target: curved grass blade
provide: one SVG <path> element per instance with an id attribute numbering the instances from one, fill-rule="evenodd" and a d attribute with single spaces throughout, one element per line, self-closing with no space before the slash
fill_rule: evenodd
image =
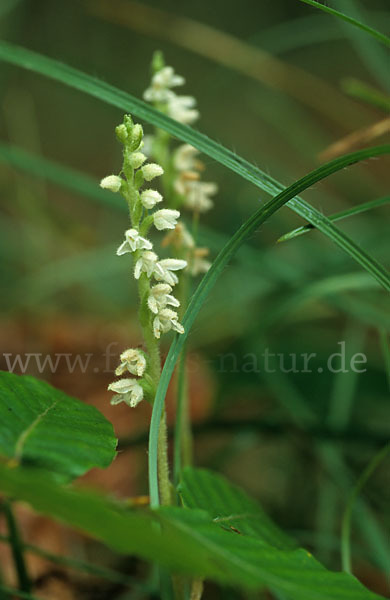
<path id="1" fill-rule="evenodd" d="M 136 116 L 168 132 L 175 137 L 190 144 L 252 183 L 267 193 L 273 195 L 280 193 L 285 188 L 280 183 L 247 161 L 203 134 L 170 118 L 133 96 L 108 84 L 69 66 L 15 45 L 0 40 L 0 60 L 41 74 L 93 96 L 122 110 L 130 111 Z M 347 236 L 336 228 L 331 221 L 301 198 L 295 197 L 288 202 L 288 206 L 303 218 L 322 232 L 383 284 L 383 268 Z M 364 158 L 390 153 L 390 144 L 376 149 L 375 154 L 355 153 L 356 162 Z"/>
<path id="2" fill-rule="evenodd" d="M 352 77 L 349 77 L 341 80 L 341 87 L 344 92 L 350 96 L 361 101 L 380 109 L 388 113 L 390 112 L 390 96 L 387 94 L 368 84 Z"/>
<path id="3" fill-rule="evenodd" d="M 383 34 L 370 27 L 347 15 L 329 7 L 314 0 L 300 0 L 300 1 L 312 6 L 336 17 L 364 31 L 388 47 L 390 47 L 390 38 Z"/>
<path id="4" fill-rule="evenodd" d="M 149 447 L 149 480 L 151 507 L 159 506 L 157 468 L 157 446 L 159 426 L 163 410 L 165 396 L 176 362 L 191 328 L 202 305 L 227 264 L 243 243 L 248 236 L 255 232 L 258 227 L 285 204 L 299 193 L 307 189 L 315 183 L 355 162 L 358 154 L 362 158 L 362 152 L 341 157 L 324 165 L 313 171 L 287 188 L 256 211 L 239 229 L 231 238 L 217 256 L 210 269 L 203 278 L 192 297 L 190 304 L 183 319 L 183 325 L 186 333 L 176 337 L 171 346 L 162 372 L 153 407 L 150 430 Z M 390 291 L 390 276 L 384 272 L 383 274 L 386 281 L 385 287 Z M 370 153 L 366 149 L 363 153 L 367 157 Z"/>
<path id="5" fill-rule="evenodd" d="M 333 222 L 352 216 L 359 214 L 386 204 L 390 202 L 390 196 L 386 196 L 381 198 L 370 201 L 334 214 L 329 216 L 327 218 Z M 295 229 L 285 234 L 278 239 L 277 242 L 283 242 L 292 239 L 315 229 L 312 223 Z"/>
<path id="6" fill-rule="evenodd" d="M 389 60 L 388 49 L 374 42 L 371 36 L 356 27 L 352 27 L 344 21 L 339 21 L 339 23 L 349 38 L 349 42 L 358 55 L 361 62 L 366 67 L 372 78 L 376 80 L 380 87 L 385 90 L 390 91 L 389 64 Z M 370 15 L 359 0 L 338 0 L 337 5 L 339 10 L 346 14 L 360 23 L 370 23 Z M 384 31 L 388 32 L 389 30 L 383 22 L 379 27 Z"/>

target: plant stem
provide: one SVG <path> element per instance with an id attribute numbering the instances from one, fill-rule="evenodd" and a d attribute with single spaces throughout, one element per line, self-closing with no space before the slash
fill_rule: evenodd
<path id="1" fill-rule="evenodd" d="M 169 477 L 169 468 L 168 453 L 167 432 L 166 415 L 164 410 L 161 419 L 158 438 L 158 470 L 159 486 L 160 500 L 162 505 L 168 505 L 172 504 L 171 484 Z"/>
<path id="2" fill-rule="evenodd" d="M 199 578 L 193 580 L 192 583 L 190 600 L 200 600 L 202 596 L 203 592 L 203 579 Z"/>
<path id="3" fill-rule="evenodd" d="M 161 360 L 159 344 L 153 333 L 151 318 L 148 310 L 146 310 L 146 318 L 143 309 L 144 298 L 150 293 L 150 285 L 149 280 L 143 273 L 138 282 L 138 286 L 141 305 L 140 308 L 140 320 L 144 339 L 149 359 L 149 373 L 156 391 L 158 385 L 161 373 Z M 168 505 L 172 503 L 171 486 L 169 475 L 168 444 L 168 438 L 165 409 L 161 418 L 158 437 L 158 471 L 159 491 L 161 504 Z"/>
<path id="4" fill-rule="evenodd" d="M 4 500 L 3 504 L 3 508 L 7 524 L 14 563 L 18 578 L 19 584 L 19 589 L 27 594 L 31 593 L 31 584 L 24 558 L 23 545 L 19 532 L 18 526 L 13 512 L 11 500 Z"/>

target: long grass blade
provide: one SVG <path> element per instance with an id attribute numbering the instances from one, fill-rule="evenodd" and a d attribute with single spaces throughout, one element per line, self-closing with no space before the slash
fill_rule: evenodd
<path id="1" fill-rule="evenodd" d="M 390 196 L 386 196 L 381 198 L 358 205 L 346 210 L 335 213 L 327 217 L 333 222 L 352 216 L 359 214 L 386 204 L 390 202 Z M 277 241 L 282 242 L 289 240 L 313 230 L 314 228 L 313 224 L 309 224 L 295 229 L 281 236 Z"/>
<path id="2" fill-rule="evenodd" d="M 192 145 L 269 194 L 276 195 L 284 189 L 283 185 L 247 161 L 203 134 L 170 118 L 138 99 L 125 92 L 114 87 L 107 83 L 66 65 L 18 46 L 0 41 L 0 60 L 39 73 L 97 98 L 122 110 L 130 111 L 136 116 L 168 132 L 175 137 Z M 336 228 L 331 221 L 300 197 L 290 198 L 288 206 L 303 218 L 317 228 L 368 271 L 383 285 L 386 279 L 385 271 L 378 263 L 347 236 Z M 355 153 L 356 162 L 364 158 L 390 153 L 390 144 L 375 149 L 366 154 L 365 150 Z"/>
<path id="3" fill-rule="evenodd" d="M 388 47 L 390 47 L 390 38 L 385 35 L 366 25 L 351 17 L 328 6 L 315 1 L 316 0 L 300 0 L 300 1 L 312 6 L 336 17 L 364 31 Z"/>
<path id="4" fill-rule="evenodd" d="M 156 395 L 152 413 L 149 443 L 149 488 L 152 508 L 158 506 L 159 502 L 157 470 L 157 445 L 159 426 L 163 409 L 165 396 L 176 362 L 191 328 L 200 309 L 215 283 L 229 261 L 247 238 L 266 220 L 297 194 L 307 189 L 315 183 L 356 161 L 356 152 L 332 161 L 310 173 L 287 188 L 264 205 L 246 221 L 232 237 L 217 256 L 210 269 L 202 279 L 192 298 L 183 320 L 183 325 L 186 333 L 176 337 L 170 348 L 162 373 Z M 390 290 L 389 274 L 387 275 L 387 286 Z"/>
<path id="5" fill-rule="evenodd" d="M 349 77 L 341 80 L 341 87 L 345 93 L 352 97 L 382 110 L 389 114 L 390 111 L 390 96 L 384 92 L 366 83 L 352 77 Z"/>

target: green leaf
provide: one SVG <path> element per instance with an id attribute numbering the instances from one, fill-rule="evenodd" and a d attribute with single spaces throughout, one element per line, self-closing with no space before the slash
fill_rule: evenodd
<path id="1" fill-rule="evenodd" d="M 280 549 L 291 549 L 297 545 L 281 530 L 271 520 L 256 501 L 248 496 L 241 488 L 232 484 L 222 476 L 211 471 L 187 467 L 183 471 L 181 480 L 178 487 L 178 491 L 183 501 L 184 506 L 193 509 L 201 509 L 206 511 L 214 521 L 224 528 L 260 539 L 270 545 Z"/>
<path id="2" fill-rule="evenodd" d="M 318 2 L 314 0 L 299 0 L 336 17 L 364 31 L 388 47 L 390 46 L 390 38 L 383 34 L 370 27 L 347 15 Z"/>
<path id="3" fill-rule="evenodd" d="M 0 59 L 11 64 L 39 73 L 97 98 L 102 101 L 126 111 L 130 111 L 136 116 L 168 132 L 175 137 L 190 144 L 252 183 L 267 193 L 274 195 L 279 193 L 284 189 L 283 185 L 244 159 L 199 132 L 172 119 L 131 95 L 102 81 L 69 66 L 10 43 L 0 41 Z M 376 278 L 378 263 L 346 235 L 335 227 L 331 221 L 301 198 L 297 197 L 289 199 L 288 206 L 303 218 L 323 233 L 348 254 Z M 377 156 L 390 153 L 390 145 L 379 147 Z"/>
<path id="4" fill-rule="evenodd" d="M 306 551 L 301 549 L 283 550 L 271 546 L 258 538 L 222 529 L 206 512 L 172 507 L 161 508 L 156 511 L 128 509 L 123 505 L 96 495 L 61 486 L 49 480 L 38 471 L 19 468 L 11 469 L 0 464 L 0 487 L 6 494 L 27 502 L 39 512 L 51 516 L 88 533 L 120 553 L 131 554 L 159 563 L 176 573 L 183 573 L 249 589 L 259 589 L 266 586 L 284 593 L 288 600 L 379 600 L 378 596 L 366 589 L 353 577 L 344 573 L 329 572 Z"/>
<path id="5" fill-rule="evenodd" d="M 390 201 L 390 196 L 386 196 L 353 207 L 333 214 L 327 217 L 333 222 L 356 215 L 389 203 Z M 313 230 L 315 228 L 310 224 L 295 229 L 285 234 L 278 239 L 278 243 L 289 240 Z"/>
<path id="6" fill-rule="evenodd" d="M 345 93 L 357 99 L 379 108 L 387 113 L 390 111 L 390 97 L 386 93 L 352 77 L 341 79 L 341 87 Z"/>
<path id="7" fill-rule="evenodd" d="M 258 227 L 287 202 L 297 194 L 324 178 L 363 157 L 367 151 L 360 151 L 355 153 L 341 157 L 324 165 L 313 171 L 287 188 L 263 206 L 247 220 L 231 238 L 217 256 L 208 272 L 204 276 L 192 297 L 182 322 L 185 330 L 183 334 L 177 336 L 171 346 L 162 371 L 153 407 L 150 430 L 149 449 L 149 484 L 152 507 L 159 505 L 157 469 L 157 444 L 159 428 L 162 415 L 165 397 L 176 362 L 185 342 L 189 332 L 203 303 L 225 267 L 243 243 Z M 390 290 L 390 275 L 380 266 L 383 276 L 382 283 L 386 289 Z"/>
<path id="8" fill-rule="evenodd" d="M 18 464 L 29 465 L 49 470 L 57 479 L 68 480 L 79 476 L 93 467 L 107 467 L 115 456 L 116 440 L 112 426 L 97 409 L 70 397 L 46 383 L 30 376 L 22 376 L 7 372 L 0 372 L 0 454 Z"/>

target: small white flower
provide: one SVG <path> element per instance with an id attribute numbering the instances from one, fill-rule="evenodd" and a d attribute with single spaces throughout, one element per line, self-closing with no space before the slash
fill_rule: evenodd
<path id="1" fill-rule="evenodd" d="M 199 111 L 194 108 L 196 104 L 196 99 L 191 96 L 178 96 L 174 93 L 169 100 L 167 106 L 167 111 L 169 116 L 174 119 L 183 124 L 191 124 L 199 118 Z"/>
<path id="2" fill-rule="evenodd" d="M 143 388 L 139 385 L 135 379 L 122 379 L 112 383 L 108 386 L 108 390 L 115 392 L 117 395 L 112 397 L 111 404 L 114 405 L 124 402 L 131 407 L 135 407 L 143 398 Z"/>
<path id="3" fill-rule="evenodd" d="M 165 283 L 161 283 L 155 285 L 151 288 L 147 303 L 149 308 L 152 312 L 156 314 L 163 308 L 169 305 L 176 307 L 180 307 L 180 302 L 174 296 L 170 295 L 172 288 L 171 286 Z"/>
<path id="4" fill-rule="evenodd" d="M 100 187 L 104 188 L 102 189 L 107 189 L 113 192 L 118 192 L 120 189 L 122 184 L 122 180 L 119 176 L 113 175 L 109 175 L 102 179 L 100 183 Z"/>
<path id="5" fill-rule="evenodd" d="M 164 308 L 156 316 L 153 321 L 153 331 L 154 335 L 157 339 L 160 338 L 161 333 L 166 333 L 172 329 L 176 331 L 181 334 L 185 333 L 182 325 L 178 321 L 178 316 L 176 312 L 168 308 Z"/>
<path id="6" fill-rule="evenodd" d="M 154 272 L 154 276 L 157 281 L 163 281 L 168 284 L 172 286 L 178 283 L 178 278 L 176 274 L 171 271 L 183 270 L 187 265 L 187 261 L 179 259 L 173 259 L 167 258 L 159 261 L 155 266 Z"/>
<path id="7" fill-rule="evenodd" d="M 158 191 L 150 189 L 147 189 L 142 192 L 140 196 L 141 202 L 146 209 L 152 209 L 155 205 L 163 200 L 162 196 Z"/>
<path id="8" fill-rule="evenodd" d="M 115 375 L 119 376 L 128 371 L 131 373 L 140 377 L 143 375 L 146 367 L 146 360 L 145 356 L 143 352 L 137 349 L 126 349 L 120 356 L 120 364 L 115 371 Z"/>
<path id="9" fill-rule="evenodd" d="M 132 228 L 125 232 L 125 240 L 120 246 L 117 250 L 117 255 L 119 256 L 129 252 L 133 252 L 137 250 L 151 250 L 153 246 L 151 242 L 145 238 L 141 236 L 137 230 Z"/>
<path id="10" fill-rule="evenodd" d="M 147 159 L 147 157 L 141 152 L 136 152 L 132 153 L 129 159 L 129 161 L 131 165 L 134 169 L 137 169 L 143 165 L 143 164 Z"/>
<path id="11" fill-rule="evenodd" d="M 173 67 L 166 66 L 153 75 L 150 87 L 145 91 L 143 96 L 146 101 L 153 102 L 166 102 L 172 94 L 170 88 L 182 85 L 185 83 L 184 78 L 174 73 Z"/>
<path id="12" fill-rule="evenodd" d="M 176 248 L 179 249 L 183 248 L 190 249 L 194 248 L 195 242 L 192 236 L 186 227 L 183 223 L 178 223 L 173 231 L 168 232 L 162 241 L 162 246 L 166 246 L 171 245 Z"/>
<path id="13" fill-rule="evenodd" d="M 159 165 L 155 163 L 151 163 L 146 165 L 145 165 L 141 168 L 145 181 L 150 181 L 156 177 L 161 176 L 164 172 L 163 168 Z"/>
<path id="14" fill-rule="evenodd" d="M 168 209 L 162 209 L 157 211 L 153 214 L 154 224 L 157 230 L 161 230 L 170 229 L 174 229 L 177 223 L 177 220 L 180 216 L 180 212 L 176 210 Z"/>
<path id="15" fill-rule="evenodd" d="M 199 274 L 207 272 L 211 266 L 211 263 L 204 258 L 209 254 L 209 248 L 196 248 L 194 251 L 192 260 L 189 267 L 189 270 L 192 276 L 196 276 Z"/>
<path id="16" fill-rule="evenodd" d="M 156 267 L 158 259 L 158 256 L 153 252 L 147 250 L 142 253 L 141 257 L 137 260 L 134 271 L 134 275 L 135 279 L 139 279 L 141 272 L 145 272 L 150 279 Z"/>
<path id="17" fill-rule="evenodd" d="M 165 66 L 156 73 L 154 75 L 152 79 L 152 84 L 161 87 L 169 88 L 183 85 L 185 83 L 185 79 L 181 76 L 175 73 L 173 67 L 169 66 Z"/>
<path id="18" fill-rule="evenodd" d="M 200 180 L 200 174 L 195 171 L 182 171 L 176 178 L 174 182 L 174 188 L 176 192 L 180 195 L 184 196 L 189 192 L 191 184 Z"/>
<path id="19" fill-rule="evenodd" d="M 184 171 L 192 171 L 198 168 L 199 164 L 199 161 L 197 161 L 196 156 L 200 153 L 197 149 L 189 144 L 181 144 L 176 150 L 174 154 L 174 165 L 176 169 L 181 172 Z"/>
<path id="20" fill-rule="evenodd" d="M 186 185 L 186 190 L 184 203 L 186 207 L 192 210 L 200 212 L 204 212 L 213 207 L 213 201 L 208 197 L 214 195 L 218 192 L 218 187 L 215 183 L 199 181 L 189 181 Z"/>

